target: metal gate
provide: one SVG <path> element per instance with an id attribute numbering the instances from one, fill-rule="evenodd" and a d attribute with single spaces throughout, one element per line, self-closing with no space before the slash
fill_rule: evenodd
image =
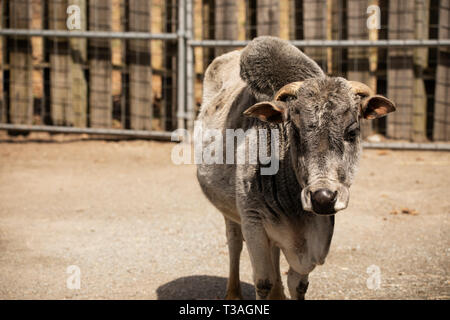
<path id="1" fill-rule="evenodd" d="M 381 15 L 381 28 L 374 39 L 371 32 L 362 33 L 361 23 L 365 24 L 367 19 L 366 8 L 374 1 L 338 0 L 334 1 L 212 0 L 127 1 L 115 0 L 11 0 L 2 3 L 0 10 L 1 23 L 0 100 L 0 129 L 25 132 L 34 131 L 98 134 L 170 140 L 172 131 L 178 128 L 192 130 L 200 101 L 202 73 L 213 57 L 226 51 L 245 46 L 254 36 L 269 34 L 287 38 L 316 60 L 329 75 L 352 77 L 378 76 L 376 86 L 398 101 L 410 95 L 412 100 L 403 106 L 409 121 L 397 117 L 390 123 L 381 122 L 366 130 L 386 134 L 392 138 L 413 141 L 413 144 L 397 143 L 389 146 L 403 148 L 449 149 L 447 145 L 426 143 L 432 141 L 450 141 L 450 116 L 448 96 L 449 77 L 448 58 L 450 40 L 448 35 L 448 1 L 437 2 L 437 9 L 430 8 L 436 1 L 414 1 L 429 6 L 419 12 L 432 13 L 427 21 L 440 17 L 435 24 L 447 33 L 441 32 L 433 39 L 420 35 L 406 36 L 401 23 L 414 16 L 417 7 L 411 7 L 411 1 L 399 1 L 399 7 L 385 4 L 380 11 L 389 14 L 389 20 Z M 433 108 L 419 110 L 413 96 L 417 87 L 414 80 L 424 78 L 418 87 L 425 93 L 440 91 L 441 107 L 433 100 Z M 433 88 L 427 88 L 428 68 L 422 67 L 417 71 L 416 55 L 432 55 L 436 61 Z M 371 67 L 371 50 L 375 50 L 378 63 L 383 72 L 373 73 Z M 412 81 L 413 95 L 404 90 L 407 81 Z M 423 117 L 434 123 L 430 130 L 424 123 Z M 366 146 L 382 147 L 384 144 L 366 142 Z M 418 118 L 418 111 L 431 113 Z M 78 11 L 81 25 L 76 25 L 76 15 Z M 69 23 L 75 23 L 75 28 L 71 30 Z M 356 19 L 351 13 L 357 11 Z M 342 28 L 336 21 L 344 23 Z"/>

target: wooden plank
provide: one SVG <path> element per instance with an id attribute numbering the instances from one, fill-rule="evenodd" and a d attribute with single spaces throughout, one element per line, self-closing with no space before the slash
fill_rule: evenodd
<path id="1" fill-rule="evenodd" d="M 369 39 L 369 31 L 366 25 L 367 17 L 366 13 L 367 7 L 371 4 L 369 0 L 347 0 L 347 38 L 350 40 L 365 40 Z M 376 81 L 372 81 L 369 69 L 369 49 L 365 48 L 348 48 L 348 54 L 347 79 L 353 81 L 359 81 L 368 85 L 376 92 Z M 373 121 L 362 121 L 361 126 L 361 132 L 363 139 L 372 134 L 372 125 Z"/>
<path id="2" fill-rule="evenodd" d="M 194 3 L 194 36 L 193 34 L 194 39 L 203 39 L 203 0 L 195 0 Z M 196 47 L 194 50 L 195 75 L 199 75 L 204 72 L 203 59 L 203 51 L 201 47 Z"/>
<path id="3" fill-rule="evenodd" d="M 49 101 L 50 94 L 45 94 L 45 86 L 49 87 L 49 81 L 44 81 L 44 74 L 48 74 L 45 70 L 49 64 L 46 59 L 48 59 L 46 52 L 48 46 L 44 46 L 44 41 L 47 45 L 47 40 L 43 37 L 31 37 L 33 78 L 33 98 L 34 102 L 33 119 L 33 124 L 39 125 L 45 122 L 50 123 L 50 114 L 49 112 L 50 108 Z M 44 23 L 44 18 L 47 14 L 48 6 L 43 4 L 42 1 L 31 1 L 32 13 L 31 29 L 43 29 L 47 19 Z"/>
<path id="4" fill-rule="evenodd" d="M 236 0 L 215 0 L 215 8 L 214 12 L 215 16 L 214 23 L 214 27 L 215 39 L 220 40 L 236 40 L 238 37 L 237 5 Z M 236 48 L 215 48 L 215 55 L 218 56 L 224 53 L 234 50 Z"/>
<path id="5" fill-rule="evenodd" d="M 298 1 L 288 1 L 288 14 L 289 12 L 288 21 L 288 32 L 289 34 L 288 39 L 292 39 L 293 40 L 297 39 L 297 35 L 296 30 L 297 32 L 297 22 L 302 23 L 302 21 L 297 21 L 297 12 L 299 9 L 297 6 Z M 302 10 L 302 6 L 301 4 L 300 10 Z"/>
<path id="6" fill-rule="evenodd" d="M 111 44 L 109 39 L 91 39 L 89 42 L 89 91 L 90 127 L 100 127 L 109 128 L 112 124 L 112 77 Z M 111 31 L 111 0 L 97 0 L 89 3 L 89 29 L 95 31 Z"/>
<path id="7" fill-rule="evenodd" d="M 389 49 L 387 77 L 388 83 L 388 97 L 397 103 L 397 111 L 387 117 L 387 134 L 389 138 L 406 139 L 412 139 L 413 101 L 414 77 L 412 49 L 398 48 Z M 405 0 L 389 1 L 389 24 L 388 35 L 389 39 L 414 39 L 414 1 Z"/>
<path id="8" fill-rule="evenodd" d="M 176 42 L 166 41 L 164 43 L 164 56 L 163 61 L 164 65 L 163 88 L 163 93 L 162 98 L 163 104 L 162 108 L 163 112 L 162 117 L 162 126 L 163 130 L 174 130 L 177 126 L 177 50 L 177 46 Z M 177 28 L 177 10 L 178 8 L 176 0 L 169 0 L 165 2 L 163 21 L 164 25 L 164 32 L 176 32 Z"/>
<path id="9" fill-rule="evenodd" d="M 128 67 L 126 61 L 126 52 L 127 48 L 126 41 L 119 39 L 111 39 L 111 46 L 112 64 L 113 68 L 112 73 L 112 86 L 111 91 L 113 98 L 113 114 L 112 127 L 124 129 L 130 127 L 129 109 L 127 107 L 129 95 L 129 81 Z M 128 8 L 126 0 L 112 0 L 111 14 L 112 14 L 111 30 L 114 32 L 123 32 L 128 30 Z"/>
<path id="10" fill-rule="evenodd" d="M 158 72 L 152 72 L 152 85 L 153 93 L 152 97 L 153 113 L 152 126 L 153 130 L 161 130 L 162 128 L 161 110 L 162 106 L 162 83 L 163 77 L 161 71 L 163 68 L 163 53 L 164 45 L 163 41 L 151 41 L 151 57 L 152 69 Z M 152 0 L 151 5 L 151 28 L 152 32 L 157 33 L 163 32 L 162 15 L 163 14 L 164 0 Z M 201 63 L 201 59 L 200 61 L 196 61 L 196 63 Z M 195 0 L 200 1 L 202 0 Z"/>
<path id="11" fill-rule="evenodd" d="M 233 40 L 237 39 L 237 16 L 236 12 L 237 8 L 236 0 L 215 0 L 215 38 L 219 40 Z"/>
<path id="12" fill-rule="evenodd" d="M 378 79 L 377 78 L 376 73 L 378 69 L 378 63 L 379 51 L 377 47 L 368 49 L 369 65 L 369 70 L 371 75 L 369 78 L 369 83 L 366 84 L 374 90 L 374 92 L 378 92 L 377 83 Z M 368 31 L 368 36 L 370 41 L 378 41 L 380 36 L 379 29 L 372 29 Z M 380 0 L 369 0 L 370 5 L 376 5 L 380 7 Z M 381 16 L 380 21 L 381 23 Z"/>
<path id="13" fill-rule="evenodd" d="M 57 38 L 49 38 L 50 80 L 50 109 L 52 125 L 73 125 L 73 114 L 71 94 L 71 69 L 69 43 L 69 39 Z M 67 16 L 66 12 L 68 4 L 66 0 L 48 0 L 48 18 L 49 28 L 53 30 L 67 30 L 66 21 Z"/>
<path id="14" fill-rule="evenodd" d="M 438 52 L 438 63 L 436 73 L 435 100 L 434 107 L 434 117 L 433 140 L 438 141 L 450 141 L 450 59 L 450 48 L 440 48 Z M 450 0 L 441 0 L 439 10 L 439 39 L 450 39 Z"/>
<path id="15" fill-rule="evenodd" d="M 345 25 L 344 11 L 347 11 L 345 6 L 347 1 L 341 0 L 327 0 L 327 14 L 326 18 L 327 40 L 340 40 L 344 39 Z M 344 72 L 342 68 L 343 54 L 343 48 L 326 48 L 327 62 L 327 67 L 326 72 L 331 75 L 336 76 L 345 76 Z"/>
<path id="16" fill-rule="evenodd" d="M 73 125 L 77 127 L 86 127 L 87 123 L 87 78 L 86 80 L 84 69 L 87 62 L 87 39 L 75 38 L 70 40 L 70 52 L 72 57 L 71 62 L 71 79 L 72 83 L 71 88 L 71 94 L 73 114 Z M 81 20 L 80 30 L 87 30 L 86 7 L 86 0 L 68 0 L 68 5 L 76 5 L 80 8 Z"/>
<path id="17" fill-rule="evenodd" d="M 247 8 L 246 1 L 237 1 L 237 6 L 238 26 L 238 40 L 245 40 L 246 38 L 246 25 L 247 21 L 246 16 L 246 12 Z"/>
<path id="18" fill-rule="evenodd" d="M 195 102 L 194 107 L 197 114 L 202 101 L 202 83 L 201 78 L 204 72 L 203 59 L 203 48 L 197 46 L 194 50 L 194 82 L 195 80 L 194 89 Z M 195 39 L 202 39 L 203 33 L 203 9 L 202 0 L 194 0 L 193 2 L 194 6 L 193 10 L 194 14 L 193 25 L 194 31 L 194 35 L 193 35 Z"/>
<path id="19" fill-rule="evenodd" d="M 289 1 L 290 5 L 290 31 L 289 29 L 290 39 L 293 39 L 300 40 L 304 39 L 304 34 L 303 29 L 304 25 L 303 18 L 304 7 L 303 4 L 303 0 L 291 0 L 293 1 Z"/>
<path id="20" fill-rule="evenodd" d="M 293 1 L 287 0 L 280 0 L 279 3 L 279 37 L 283 39 L 289 40 L 290 39 L 290 35 L 291 13 L 291 2 Z"/>
<path id="21" fill-rule="evenodd" d="M 257 0 L 247 0 L 245 1 L 246 7 L 246 39 L 250 39 L 250 40 L 257 36 Z"/>
<path id="22" fill-rule="evenodd" d="M 32 124 L 33 104 L 32 81 L 32 65 L 31 42 L 29 38 L 24 38 L 16 37 L 8 41 L 10 69 L 9 103 L 10 105 L 9 115 L 11 123 L 16 124 Z M 22 0 L 11 0 L 9 3 L 10 28 L 25 29 L 29 29 L 31 22 L 31 6 L 26 2 Z"/>
<path id="23" fill-rule="evenodd" d="M 278 36 L 280 35 L 280 4 L 278 0 L 258 0 L 256 8 L 257 10 L 257 36 L 267 35 Z"/>
<path id="24" fill-rule="evenodd" d="M 434 121 L 433 140 L 438 141 L 450 141 L 450 94 L 449 96 L 450 88 L 450 52 L 441 51 L 440 53 L 439 64 L 437 68 L 436 75 L 435 100 Z"/>
<path id="25" fill-rule="evenodd" d="M 152 102 L 152 74 L 150 50 L 150 42 L 145 40 L 132 40 L 128 41 L 127 59 L 129 66 L 129 89 L 130 94 L 129 98 L 130 122 L 131 129 L 142 130 L 151 130 L 153 113 Z M 129 31 L 150 32 L 150 10 L 151 6 L 150 1 L 142 0 L 130 0 L 128 3 L 129 8 L 128 13 Z"/>
<path id="26" fill-rule="evenodd" d="M 202 0 L 202 39 L 215 39 L 215 13 L 214 15 L 215 9 L 215 0 Z M 206 69 L 215 57 L 215 52 L 214 48 L 209 48 L 207 47 L 202 49 L 203 67 L 205 71 Z"/>
<path id="27" fill-rule="evenodd" d="M 3 90 L 3 77 L 4 55 L 4 37 L 0 37 L 0 123 L 5 123 L 7 122 L 6 111 L 6 107 Z M 4 21 L 3 16 L 5 3 L 3 2 L 1 3 L 0 4 L 0 28 L 4 28 Z"/>
<path id="28" fill-rule="evenodd" d="M 413 101 L 412 140 L 415 142 L 427 142 L 427 96 L 423 76 L 423 72 L 428 64 L 428 48 L 415 48 L 413 51 L 413 58 L 415 69 L 415 76 L 413 88 Z M 414 23 L 415 39 L 428 39 L 429 25 L 429 18 L 430 0 L 415 0 L 415 19 Z"/>
<path id="29" fill-rule="evenodd" d="M 327 0 L 303 0 L 303 34 L 305 40 L 325 40 L 327 28 L 326 27 L 326 20 Z M 326 68 L 326 50 L 321 48 L 305 48 L 305 53 L 318 63 L 325 71 Z"/>
<path id="30" fill-rule="evenodd" d="M 326 39 L 328 40 L 332 40 L 333 38 L 333 34 L 334 28 L 333 24 L 334 8 L 336 6 L 336 2 L 331 0 L 327 0 L 326 3 Z M 326 48 L 326 52 L 327 58 L 326 57 L 327 65 L 325 72 L 326 72 L 331 75 L 333 72 L 333 48 Z"/>

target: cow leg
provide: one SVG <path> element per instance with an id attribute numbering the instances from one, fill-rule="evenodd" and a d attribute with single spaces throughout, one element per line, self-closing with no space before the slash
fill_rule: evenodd
<path id="1" fill-rule="evenodd" d="M 246 214 L 242 215 L 242 232 L 247 245 L 252 266 L 256 297 L 258 300 L 269 299 L 277 279 L 275 270 L 274 270 L 272 262 L 271 247 L 269 239 L 261 222 L 253 213 Z"/>
<path id="2" fill-rule="evenodd" d="M 284 294 L 284 290 L 281 278 L 280 267 L 280 248 L 275 245 L 276 244 L 271 243 L 271 251 L 272 263 L 274 270 L 276 274 L 276 281 L 270 295 L 269 299 L 274 300 L 282 300 L 286 299 L 286 298 Z"/>
<path id="3" fill-rule="evenodd" d="M 241 290 L 239 273 L 240 255 L 242 250 L 243 244 L 243 238 L 241 228 L 239 224 L 225 218 L 226 230 L 227 241 L 229 252 L 229 277 L 227 283 L 226 295 L 225 299 L 229 300 L 242 299 L 242 294 Z"/>
<path id="4" fill-rule="evenodd" d="M 288 272 L 288 279 L 287 279 L 289 291 L 290 291 L 291 299 L 296 300 L 303 300 L 305 299 L 305 295 L 308 287 L 309 282 L 308 281 L 308 274 L 306 275 L 302 275 L 296 272 L 291 268 L 290 268 Z"/>

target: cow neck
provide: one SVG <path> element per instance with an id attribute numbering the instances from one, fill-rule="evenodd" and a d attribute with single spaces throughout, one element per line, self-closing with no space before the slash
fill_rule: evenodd
<path id="1" fill-rule="evenodd" d="M 298 214 L 303 212 L 301 202 L 301 187 L 296 177 L 292 164 L 291 153 L 289 141 L 289 127 L 285 123 L 277 124 L 277 128 L 279 131 L 279 153 L 280 157 L 279 162 L 279 171 L 274 175 L 260 175 L 261 183 L 263 187 L 264 198 L 268 207 L 276 214 Z M 268 150 L 270 150 L 271 139 L 267 138 Z"/>

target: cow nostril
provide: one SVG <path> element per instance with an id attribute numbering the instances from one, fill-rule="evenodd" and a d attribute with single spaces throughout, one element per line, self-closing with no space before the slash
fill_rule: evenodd
<path id="1" fill-rule="evenodd" d="M 335 213 L 334 206 L 336 199 L 337 195 L 337 191 L 333 192 L 331 190 L 327 189 L 320 189 L 311 194 L 312 205 L 314 212 L 315 212 L 319 214 L 330 214 Z"/>
<path id="2" fill-rule="evenodd" d="M 313 200 L 317 202 L 319 204 L 326 204 L 330 202 L 333 202 L 336 198 L 337 192 L 332 192 L 331 190 L 327 189 L 320 189 L 316 191 L 312 194 L 312 196 Z"/>

